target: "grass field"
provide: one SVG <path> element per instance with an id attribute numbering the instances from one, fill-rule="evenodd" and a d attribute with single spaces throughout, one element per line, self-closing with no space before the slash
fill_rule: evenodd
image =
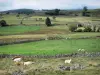
<path id="1" fill-rule="evenodd" d="M 52 21 L 53 24 L 68 24 L 70 22 L 71 23 L 72 22 L 77 23 L 75 22 L 84 23 L 92 23 L 96 22 L 94 23 L 98 24 L 98 21 L 94 21 L 94 20 L 98 20 L 97 19 L 96 17 L 74 17 L 62 16 L 58 16 L 57 15 L 56 20 L 53 20 L 52 16 L 49 16 Z M 32 25 L 33 23 L 33 25 L 40 24 L 40 25 L 43 24 L 45 25 L 45 20 L 47 16 L 34 16 L 24 19 L 23 24 L 31 25 L 30 24 Z M 7 21 L 8 24 L 13 24 L 17 25 L 20 24 L 21 21 L 23 17 L 26 17 L 26 15 L 20 15 L 20 18 L 16 17 L 16 15 L 11 15 L 13 14 L 9 15 L 5 15 L 3 16 L 4 18 L 3 19 Z M 37 18 L 42 18 L 43 21 L 35 21 L 35 18 L 39 19 Z M 100 19 L 100 18 L 98 18 L 99 21 Z"/>
<path id="2" fill-rule="evenodd" d="M 38 32 L 38 31 L 35 32 L 34 33 L 27 33 L 27 34 L 24 34 L 22 35 L 20 34 L 20 35 L 5 35 L 5 36 L 0 36 L 0 39 L 8 39 L 9 38 L 9 39 L 14 39 L 14 38 L 17 39 L 17 38 L 36 38 L 36 37 L 39 38 L 40 37 L 41 38 L 42 35 L 43 38 L 45 38 L 46 36 L 50 36 L 53 37 L 53 36 L 61 36 L 61 37 L 65 37 L 65 38 L 70 37 L 70 38 L 82 38 L 82 37 L 97 37 L 97 36 L 99 37 L 100 36 L 100 33 L 99 32 L 96 33 L 96 32 L 92 32 L 91 33 L 89 32 L 88 34 L 87 32 L 83 32 L 83 33 L 68 33 L 66 32 L 66 34 L 56 34 L 57 33 L 57 31 L 51 34 L 50 32 L 48 32 L 49 34 L 46 34 L 46 32 L 44 33 L 44 32 L 42 32 L 42 31 L 40 32 L 40 31 Z M 38 34 L 36 34 L 38 32 Z M 45 30 L 46 31 L 46 30 Z M 51 32 L 52 32 L 52 31 Z M 6 33 L 6 32 L 5 32 Z M 40 32 L 40 33 L 39 32 Z M 42 32 L 42 33 L 41 32 Z M 27 36 L 28 35 L 28 36 Z"/>
<path id="3" fill-rule="evenodd" d="M 9 15 L 3 15 L 4 18 L 1 19 L 4 19 L 7 23 L 8 24 L 12 26 L 4 27 L 0 27 L 0 44 L 8 43 L 9 45 L 6 45 L 0 46 L 0 54 L 4 53 L 5 54 L 15 54 L 36 55 L 51 55 L 64 54 L 68 54 L 78 52 L 78 49 L 84 49 L 88 52 L 100 52 L 100 32 L 70 32 L 68 26 L 71 25 L 76 25 L 77 23 L 81 23 L 86 25 L 86 26 L 90 24 L 99 26 L 100 24 L 100 22 L 97 20 L 100 20 L 100 18 L 92 17 L 77 17 L 61 16 L 57 16 L 55 21 L 54 19 L 53 21 L 53 16 L 49 16 L 53 25 L 54 26 L 48 27 L 45 24 L 45 20 L 47 16 L 34 16 L 27 18 L 24 19 L 23 24 L 25 25 L 20 25 L 20 23 L 23 17 L 26 17 L 26 15 L 20 15 L 20 18 L 16 17 L 16 14 L 11 14 Z M 21 70 L 28 74 L 26 75 L 100 75 L 100 58 L 98 57 L 72 57 L 52 58 L 47 58 L 49 59 L 44 58 L 38 59 L 40 58 L 32 58 L 26 57 L 22 60 L 25 61 L 31 61 L 35 62 L 34 64 L 27 66 L 18 66 L 12 61 L 12 57 L 10 58 L 0 58 L 0 75 L 3 75 L 5 72 L 5 75 L 12 75 L 12 71 L 13 72 Z M 86 69 L 81 70 L 65 71 L 61 71 L 58 69 L 59 65 L 70 66 L 74 65 L 75 64 L 80 64 L 88 67 L 84 68 Z M 45 39 L 50 37 L 62 37 L 65 39 L 45 40 Z M 72 60 L 71 64 L 64 64 L 64 62 L 66 59 L 70 59 L 71 58 Z M 26 43 L 14 44 L 12 43 L 23 41 L 21 40 L 28 41 L 28 42 Z M 37 40 L 38 39 L 44 39 L 43 41 L 32 42 L 33 40 Z M 42 18 L 42 21 L 36 21 L 36 17 L 37 19 Z M 89 39 L 83 39 L 81 38 L 86 38 L 84 37 L 89 37 Z M 29 40 L 31 40 L 32 41 L 30 43 Z M 12 45 L 10 45 L 11 42 Z M 80 38 L 82 39 L 79 39 Z M 11 74 L 8 74 L 9 73 Z"/>
<path id="4" fill-rule="evenodd" d="M 95 37 L 100 36 L 100 33 L 98 32 L 80 32 L 82 33 L 74 32 L 75 33 L 70 32 L 68 27 L 67 24 L 69 25 L 79 23 L 94 23 L 92 20 L 95 20 L 98 18 L 88 17 L 76 17 L 58 16 L 56 17 L 56 21 L 55 19 L 54 21 L 51 15 L 50 18 L 52 22 L 53 25 L 54 23 L 54 26 L 48 27 L 46 27 L 45 22 L 46 16 L 34 16 L 27 18 L 23 21 L 26 26 L 20 24 L 21 19 L 27 15 L 21 15 L 20 18 L 16 17 L 16 15 L 5 15 L 3 16 L 4 18 L 2 19 L 6 20 L 9 25 L 12 24 L 16 25 L 17 26 L 0 27 L 0 36 L 0 40 L 4 42 L 4 43 L 18 40 L 29 39 L 43 38 L 50 37 L 58 36 L 66 38 L 74 38 L 91 37 Z M 1 46 L 0 48 L 0 52 L 15 54 L 35 54 L 40 55 L 44 54 L 51 55 L 67 53 L 71 53 L 77 51 L 77 49 L 82 48 L 86 49 L 87 50 L 92 52 L 93 51 L 99 51 L 100 49 L 100 44 L 99 46 L 100 39 L 80 39 L 78 40 L 51 40 L 38 42 L 26 43 L 14 45 Z M 37 20 L 39 21 L 34 20 L 37 18 L 41 18 L 44 20 L 42 21 Z M 95 21 L 95 25 L 96 24 L 100 23 L 96 21 Z M 38 25 L 40 26 L 37 26 Z"/>
<path id="5" fill-rule="evenodd" d="M 28 32 L 39 30 L 40 30 L 40 26 L 10 26 L 8 27 L 0 27 L 0 35 L 3 35 L 8 34 L 6 35 L 11 34 L 17 34 L 20 33 L 18 34 Z"/>
<path id="6" fill-rule="evenodd" d="M 96 52 L 100 51 L 100 39 L 84 39 L 86 40 L 82 39 L 78 39 L 80 40 L 51 40 L 45 41 L 35 42 L 29 43 L 17 44 L 13 45 L 1 46 L 0 48 L 0 52 L 3 53 L 18 54 L 27 54 L 42 55 L 52 55 L 61 54 L 65 54 L 75 52 L 77 52 L 78 49 L 82 48 L 86 50 L 87 51 L 92 52 Z"/>

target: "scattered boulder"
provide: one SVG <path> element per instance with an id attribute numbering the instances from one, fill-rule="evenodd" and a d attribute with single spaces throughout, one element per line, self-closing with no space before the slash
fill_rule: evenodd
<path id="1" fill-rule="evenodd" d="M 25 72 L 22 72 L 20 69 L 19 71 L 15 71 L 10 75 L 27 75 L 23 73 Z"/>
<path id="2" fill-rule="evenodd" d="M 74 64 L 71 66 L 66 66 L 60 65 L 59 68 L 61 71 L 67 71 L 78 70 L 82 70 L 87 66 L 82 65 L 77 63 L 78 64 Z"/>
<path id="3" fill-rule="evenodd" d="M 64 71 L 67 70 L 65 71 L 70 71 L 71 69 L 71 67 L 70 66 L 66 66 L 60 65 L 59 68 L 60 70 Z"/>

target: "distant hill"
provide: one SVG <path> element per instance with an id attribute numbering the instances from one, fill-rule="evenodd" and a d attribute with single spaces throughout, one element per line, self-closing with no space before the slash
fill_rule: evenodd
<path id="1" fill-rule="evenodd" d="M 8 14 L 7 13 L 9 14 L 10 13 L 14 13 L 27 14 L 33 14 L 34 12 L 34 15 L 48 15 L 45 13 L 50 12 L 54 11 L 52 10 L 40 10 L 26 9 L 17 9 L 13 10 L 4 11 L 0 12 L 6 14 L 4 13 Z M 73 15 L 76 16 L 80 16 L 82 13 L 82 9 L 78 9 L 76 10 L 74 9 L 68 10 L 64 9 L 66 10 L 60 10 L 59 16 L 60 15 L 73 16 Z M 88 12 L 91 12 L 89 14 L 92 16 L 96 17 L 100 17 L 100 9 L 88 9 Z"/>
<path id="2" fill-rule="evenodd" d="M 6 12 L 13 13 L 17 13 L 26 14 L 30 14 L 36 12 L 34 10 L 30 9 L 14 9 L 16 10 L 12 10 L 2 11 L 2 13 L 8 13 Z"/>

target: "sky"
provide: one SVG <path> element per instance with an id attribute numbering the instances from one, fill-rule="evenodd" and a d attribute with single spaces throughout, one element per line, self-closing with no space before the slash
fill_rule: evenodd
<path id="1" fill-rule="evenodd" d="M 0 0 L 0 11 L 10 10 L 15 9 L 20 9 L 24 8 L 29 9 L 57 9 L 55 8 L 62 9 L 81 9 L 85 6 L 86 6 L 90 9 L 93 9 L 100 8 L 100 0 Z"/>

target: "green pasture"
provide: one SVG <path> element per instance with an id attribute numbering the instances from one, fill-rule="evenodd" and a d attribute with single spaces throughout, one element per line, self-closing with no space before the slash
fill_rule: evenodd
<path id="1" fill-rule="evenodd" d="M 34 42 L 28 43 L 18 44 L 12 45 L 0 46 L 0 52 L 3 53 L 18 54 L 27 54 L 42 55 L 50 55 L 61 54 L 65 54 L 70 53 L 77 52 L 78 49 L 82 48 L 86 50 L 87 51 L 92 52 L 96 52 L 100 51 L 100 39 L 80 39 L 76 40 L 75 39 L 71 40 L 50 40 L 46 41 Z"/>
<path id="2" fill-rule="evenodd" d="M 1 35 L 6 34 L 15 34 L 27 32 L 33 31 L 40 30 L 40 26 L 24 26 L 18 25 L 20 26 L 12 26 L 4 27 L 0 27 L 0 33 Z"/>

